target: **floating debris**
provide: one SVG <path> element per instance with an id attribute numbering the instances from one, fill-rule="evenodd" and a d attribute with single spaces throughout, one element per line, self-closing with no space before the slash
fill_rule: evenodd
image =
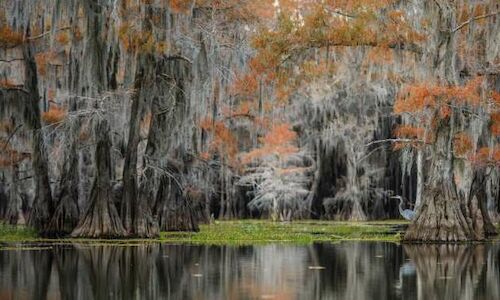
<path id="1" fill-rule="evenodd" d="M 313 270 L 322 270 L 326 268 L 322 266 L 321 266 L 309 266 L 308 269 Z"/>

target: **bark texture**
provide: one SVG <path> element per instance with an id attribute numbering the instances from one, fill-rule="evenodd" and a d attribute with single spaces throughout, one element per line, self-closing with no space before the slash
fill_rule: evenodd
<path id="1" fill-rule="evenodd" d="M 161 180 L 161 182 L 157 197 L 157 204 L 154 209 L 159 223 L 160 229 L 163 231 L 199 231 L 198 223 L 195 217 L 189 198 L 183 192 L 181 187 L 178 183 L 177 179 L 165 176 Z"/>
<path id="2" fill-rule="evenodd" d="M 32 51 L 32 44 L 25 44 L 23 47 L 23 58 L 25 70 L 25 89 L 28 93 L 26 101 L 25 120 L 32 132 L 32 165 L 35 177 L 35 197 L 32 209 L 29 218 L 29 224 L 37 230 L 44 231 L 54 212 L 54 206 L 48 172 L 48 165 L 43 133 L 41 129 L 41 121 L 38 86 L 37 71 L 36 63 Z"/>
<path id="3" fill-rule="evenodd" d="M 106 121 L 100 121 L 96 127 L 97 143 L 95 156 L 96 158 L 96 176 L 90 194 L 89 205 L 82 217 L 78 225 L 71 234 L 72 237 L 107 238 L 111 238 L 126 237 L 126 232 L 113 202 L 112 188 L 110 179 L 111 173 L 110 142 L 108 133 L 109 127 Z"/>
<path id="4" fill-rule="evenodd" d="M 454 172 L 454 164 L 456 159 L 453 155 L 453 115 L 450 120 L 441 120 L 432 152 L 437 157 L 433 157 L 428 179 L 423 192 L 423 202 L 417 209 L 416 219 L 408 228 L 404 237 L 404 241 L 433 242 L 452 242 L 478 240 L 483 240 L 489 235 L 495 232 L 484 205 L 486 198 L 482 191 L 485 182 L 479 178 L 475 179 L 472 185 L 472 192 L 468 195 L 464 195 L 458 192 Z"/>
<path id="5" fill-rule="evenodd" d="M 59 194 L 56 200 L 56 208 L 49 225 L 45 231 L 46 235 L 59 236 L 63 236 L 71 233 L 78 223 L 79 217 L 78 196 L 78 186 L 79 182 L 78 177 L 78 167 L 77 142 L 75 139 L 71 138 L 67 149 L 59 186 Z M 75 136 L 78 131 L 74 132 L 76 128 L 72 128 L 70 136 Z"/>
<path id="6" fill-rule="evenodd" d="M 11 170 L 12 176 L 11 185 L 9 191 L 9 198 L 7 203 L 7 207 L 6 214 L 5 218 L 9 224 L 14 225 L 25 225 L 26 221 L 22 209 L 22 200 L 19 189 L 19 170 L 17 165 L 13 165 Z"/>

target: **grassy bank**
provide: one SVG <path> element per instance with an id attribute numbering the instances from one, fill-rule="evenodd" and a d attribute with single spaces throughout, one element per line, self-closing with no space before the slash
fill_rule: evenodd
<path id="1" fill-rule="evenodd" d="M 19 226 L 0 225 L 0 242 L 79 242 L 126 243 L 151 242 L 178 243 L 209 244 L 256 244 L 277 242 L 282 243 L 292 243 L 305 244 L 315 242 L 332 242 L 346 240 L 389 241 L 396 242 L 400 240 L 400 234 L 401 226 L 407 223 L 398 220 L 392 221 L 360 222 L 306 221 L 298 221 L 286 223 L 257 220 L 238 220 L 236 221 L 217 221 L 212 224 L 200 225 L 200 232 L 195 233 L 183 232 L 162 232 L 160 238 L 152 240 L 131 239 L 125 240 L 100 240 L 78 239 L 41 239 L 34 230 Z"/>

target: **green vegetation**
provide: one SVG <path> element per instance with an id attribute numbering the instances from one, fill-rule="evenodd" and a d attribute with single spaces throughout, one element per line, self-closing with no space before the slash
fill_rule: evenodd
<path id="1" fill-rule="evenodd" d="M 219 221 L 209 225 L 201 225 L 200 232 L 196 233 L 178 232 L 165 232 L 161 234 L 161 241 L 172 242 L 183 242 L 199 244 L 251 244 L 275 242 L 286 243 L 296 243 L 305 244 L 315 242 L 333 242 L 347 240 L 390 241 L 400 241 L 400 231 L 397 227 L 407 224 L 402 221 L 352 222 L 314 221 L 298 221 L 286 223 L 274 222 L 259 220 L 240 220 L 238 221 Z"/>
<path id="2" fill-rule="evenodd" d="M 37 237 L 37 232 L 33 229 L 20 225 L 16 226 L 4 224 L 0 223 L 0 242 L 11 242 L 24 241 L 35 240 Z"/>
<path id="3" fill-rule="evenodd" d="M 257 244 L 275 242 L 305 244 L 315 242 L 333 242 L 347 240 L 382 241 L 399 241 L 402 227 L 408 223 L 399 220 L 366 222 L 341 222 L 308 220 L 283 223 L 260 220 L 239 220 L 237 221 L 217 221 L 213 224 L 201 225 L 200 232 L 195 233 L 187 232 L 162 232 L 160 238 L 155 240 L 131 239 L 127 240 L 77 239 L 42 239 L 38 237 L 35 231 L 21 226 L 0 225 L 0 242 L 85 242 L 127 244 L 143 242 L 210 244 Z"/>

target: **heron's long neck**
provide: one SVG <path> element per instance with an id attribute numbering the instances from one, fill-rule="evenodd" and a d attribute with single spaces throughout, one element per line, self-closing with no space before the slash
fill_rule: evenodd
<path id="1" fill-rule="evenodd" d="M 399 209 L 400 214 L 404 213 L 403 212 L 402 206 L 403 202 L 403 200 L 404 199 L 400 198 Z"/>

